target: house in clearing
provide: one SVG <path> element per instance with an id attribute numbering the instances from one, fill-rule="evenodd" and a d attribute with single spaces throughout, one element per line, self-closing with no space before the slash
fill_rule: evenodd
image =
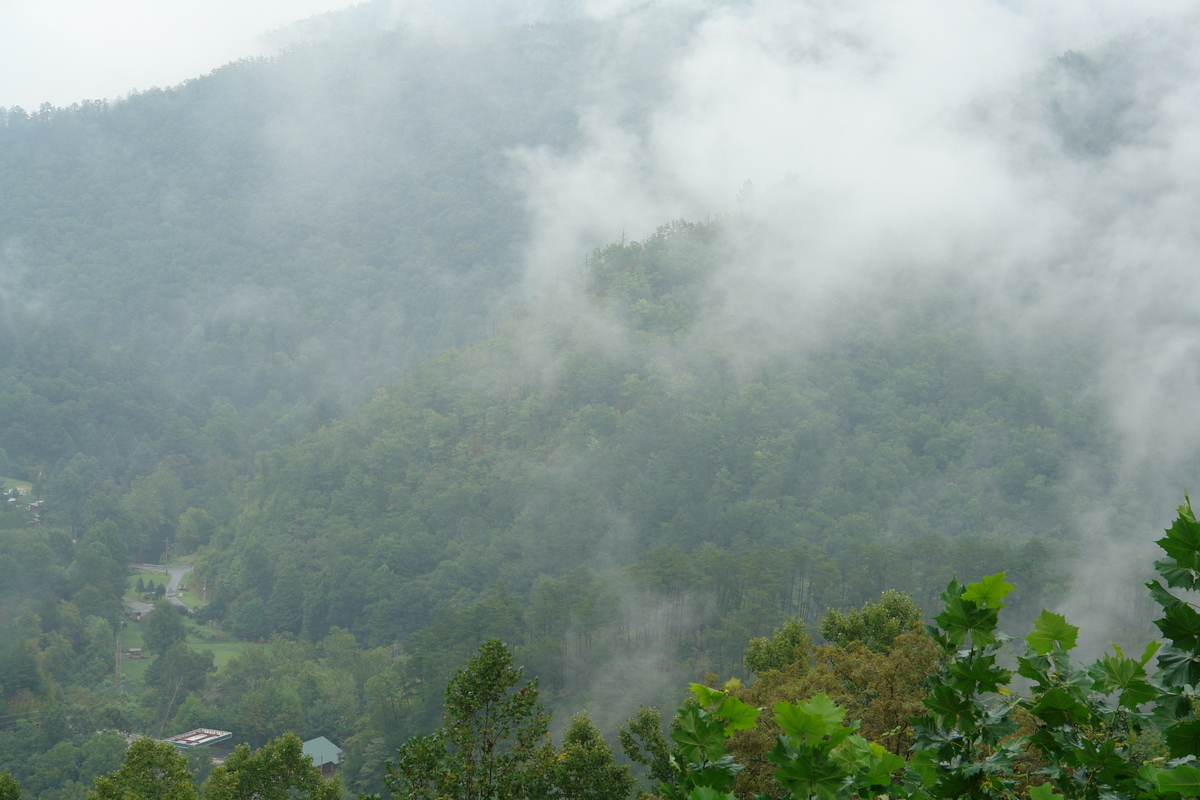
<path id="1" fill-rule="evenodd" d="M 148 603 L 137 601 L 129 601 L 124 603 L 124 614 L 134 621 L 139 622 L 144 621 L 154 609 L 154 606 Z"/>
<path id="2" fill-rule="evenodd" d="M 314 765 L 321 771 L 322 777 L 330 777 L 339 769 L 345 758 L 344 752 L 325 737 L 321 736 L 303 743 L 303 753 L 311 757 Z"/>

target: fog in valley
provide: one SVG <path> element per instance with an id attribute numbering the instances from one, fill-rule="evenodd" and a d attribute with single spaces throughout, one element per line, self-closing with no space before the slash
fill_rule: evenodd
<path id="1" fill-rule="evenodd" d="M 251 46 L 227 36 L 216 60 L 178 84 L 0 111 L 0 477 L 13 500 L 0 518 L 0 663 L 0 758 L 83 738 L 5 745 L 4 721 L 68 712 L 50 689 L 75 685 L 96 730 L 166 731 L 223 726 L 256 746 L 286 731 L 330 738 L 346 749 L 345 789 L 379 791 L 383 763 L 408 739 L 437 727 L 449 674 L 487 638 L 502 638 L 540 684 L 556 737 L 582 709 L 608 738 L 643 704 L 674 709 L 688 681 L 757 675 L 744 648 L 796 618 L 816 640 L 828 609 L 850 610 L 899 588 L 933 618 L 950 577 L 968 583 L 1002 570 L 1016 587 L 1001 622 L 1019 637 L 1045 606 L 1080 626 L 1081 656 L 1098 657 L 1111 640 L 1138 647 L 1159 634 L 1146 590 L 1159 538 L 1200 470 L 1200 295 L 1191 268 L 1200 258 L 1200 15 L 1187 4 L 890 0 L 430 3 L 377 0 L 342 9 L 314 4 L 299 21 L 274 8 Z M 141 646 L 138 623 L 118 624 L 124 603 L 143 598 L 125 565 L 183 560 L 198 587 L 186 640 L 196 664 L 159 659 L 112 688 L 112 647 Z M 92 778 L 81 765 L 72 778 L 20 777 L 68 797 Z"/>

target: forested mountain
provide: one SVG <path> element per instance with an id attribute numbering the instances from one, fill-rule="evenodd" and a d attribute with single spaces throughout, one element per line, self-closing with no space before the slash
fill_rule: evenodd
<path id="1" fill-rule="evenodd" d="M 586 709 L 606 736 L 645 702 L 674 707 L 685 684 L 711 673 L 754 680 L 746 644 L 779 629 L 795 631 L 899 589 L 930 613 L 951 576 L 966 584 L 1003 569 L 1020 590 L 1003 623 L 1018 626 L 1080 588 L 1072 569 L 1079 551 L 1146 522 L 1144 484 L 1120 464 L 1122 442 L 1097 395 L 1105 376 L 1086 350 L 1064 340 L 1025 360 L 972 316 L 980 290 L 916 269 L 884 275 L 860 294 L 823 291 L 816 266 L 798 292 L 747 302 L 772 290 L 743 276 L 783 256 L 748 182 L 731 210 L 665 224 L 652 235 L 606 243 L 543 272 L 530 268 L 535 226 L 554 228 L 513 164 L 589 153 L 584 117 L 611 110 L 629 131 L 649 128 L 662 110 L 669 69 L 646 42 L 688 50 L 678 31 L 704 28 L 699 11 L 676 14 L 657 37 L 631 38 L 616 20 L 578 19 L 471 29 L 460 36 L 373 30 L 297 46 L 273 58 L 235 62 L 177 87 L 141 92 L 115 102 L 0 113 L 0 657 L 0 760 L 33 796 L 83 798 L 93 778 L 116 768 L 124 744 L 115 729 L 159 737 L 199 726 L 222 728 L 257 747 L 285 733 L 333 738 L 346 748 L 345 788 L 379 790 L 385 763 L 407 740 L 437 727 L 450 674 L 487 639 L 504 639 L 555 710 Z M 129 565 L 191 556 L 193 620 L 160 603 L 145 623 L 121 619 L 122 599 L 154 599 Z M 1071 145 L 1081 159 L 1115 146 L 1096 131 Z M 125 665 L 113 650 L 144 645 L 153 661 Z M 1144 639 L 1149 607 L 1129 602 L 1142 628 L 1110 632 Z M 1046 72 L 1079 72 L 1078 54 Z"/>
<path id="2" fill-rule="evenodd" d="M 516 282 L 526 222 L 503 156 L 511 147 L 568 147 L 574 135 L 574 84 L 584 29 L 513 28 L 457 48 L 397 33 L 296 49 L 277 58 L 238 62 L 172 89 L 144 91 L 119 102 L 4 113 L 0 130 L 0 239 L 3 245 L 6 334 L 14 345 L 38 336 L 26 330 L 30 320 L 57 319 L 102 347 L 118 347 L 137 354 L 163 383 L 205 415 L 215 397 L 274 419 L 294 409 L 302 414 L 319 401 L 328 409 L 358 399 L 360 385 L 381 386 L 446 348 L 478 341 Z M 40 462 L 17 443 L 0 442 L 24 468 Z"/>
<path id="3" fill-rule="evenodd" d="M 342 629 L 367 646 L 403 645 L 410 725 L 431 718 L 442 666 L 465 657 L 483 636 L 511 641 L 557 704 L 589 707 L 606 726 L 633 709 L 611 710 L 613 677 L 638 664 L 658 675 L 741 674 L 745 643 L 795 616 L 814 625 L 827 608 L 856 606 L 889 588 L 904 589 L 929 606 L 950 575 L 972 580 L 1001 563 L 1031 596 L 1015 613 L 1025 616 L 1065 592 L 1069 521 L 1090 498 L 1073 479 L 1069 461 L 1106 463 L 1112 446 L 1095 409 L 1066 397 L 1050 397 L 1031 380 L 993 363 L 967 332 L 931 332 L 926 321 L 912 319 L 887 332 L 864 322 L 855 338 L 796 358 L 770 359 L 748 372 L 731 360 L 731 343 L 691 339 L 708 276 L 722 257 L 720 227 L 674 223 L 646 240 L 598 250 L 579 285 L 546 294 L 484 345 L 444 356 L 376 397 L 346 419 L 262 457 L 236 522 L 200 554 L 199 569 L 213 589 L 213 601 L 202 613 L 244 636 L 259 638 L 275 633 L 318 640 Z"/>

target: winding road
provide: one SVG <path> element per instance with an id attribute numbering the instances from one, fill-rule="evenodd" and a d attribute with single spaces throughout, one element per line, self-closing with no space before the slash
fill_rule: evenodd
<path id="1" fill-rule="evenodd" d="M 168 575 L 169 579 L 165 589 L 165 596 L 168 601 L 175 605 L 184 609 L 190 613 L 190 609 L 181 600 L 176 597 L 176 590 L 184 576 L 194 568 L 190 564 L 184 565 L 170 566 L 146 564 L 131 564 L 132 568 L 141 571 Z"/>

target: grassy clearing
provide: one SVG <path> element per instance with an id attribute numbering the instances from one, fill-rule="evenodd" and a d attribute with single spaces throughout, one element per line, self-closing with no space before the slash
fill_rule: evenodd
<path id="1" fill-rule="evenodd" d="M 141 685 L 146 670 L 150 663 L 150 658 L 136 659 L 121 658 L 120 663 L 120 670 L 122 675 L 126 676 L 130 685 Z M 143 629 L 142 624 L 129 621 L 119 633 L 120 648 L 124 650 L 143 647 Z"/>
<path id="2" fill-rule="evenodd" d="M 218 669 L 225 667 L 232 659 L 252 649 L 263 646 L 256 643 L 241 641 L 223 641 L 228 635 L 197 624 L 191 620 L 184 620 L 188 635 L 185 644 L 196 651 L 208 650 L 214 654 L 214 663 Z M 130 684 L 141 686 L 146 670 L 154 658 L 149 657 L 141 659 L 121 659 L 121 672 L 128 677 Z M 128 622 L 119 634 L 121 649 L 143 648 L 144 644 L 143 635 L 145 623 Z"/>
<path id="3" fill-rule="evenodd" d="M 181 586 L 176 591 L 176 597 L 191 609 L 195 611 L 201 608 L 203 604 L 201 597 L 197 593 L 192 591 L 188 588 Z"/>
<path id="4" fill-rule="evenodd" d="M 32 486 L 31 482 L 0 476 L 0 490 L 6 492 L 18 487 L 25 487 L 27 491 L 26 497 L 32 498 Z"/>

